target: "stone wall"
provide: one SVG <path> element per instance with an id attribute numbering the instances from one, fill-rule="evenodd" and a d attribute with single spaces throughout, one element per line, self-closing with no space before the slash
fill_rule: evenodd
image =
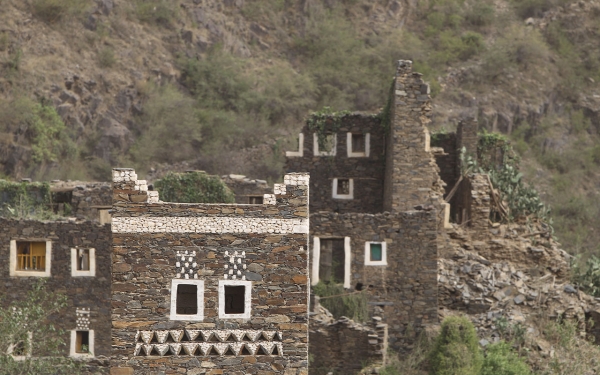
<path id="1" fill-rule="evenodd" d="M 431 105 L 429 93 L 429 87 L 422 79 L 422 74 L 412 72 L 412 61 L 399 60 L 398 64 L 390 116 L 390 126 L 386 148 L 384 206 L 384 210 L 397 212 L 411 210 L 417 205 L 436 203 L 437 199 L 443 195 L 443 183 L 438 174 L 439 170 L 434 158 L 429 149 L 429 133 L 427 128 L 431 115 Z"/>
<path id="2" fill-rule="evenodd" d="M 221 176 L 222 179 L 228 187 L 232 190 L 235 195 L 235 203 L 244 204 L 253 203 L 250 198 L 261 198 L 265 194 L 271 194 L 272 189 L 265 180 L 254 179 L 250 179 L 242 175 L 230 174 Z"/>
<path id="3" fill-rule="evenodd" d="M 77 217 L 95 221 L 100 221 L 100 210 L 110 208 L 112 205 L 112 195 L 111 184 L 107 182 L 92 183 L 94 182 L 83 185 L 78 185 L 73 189 L 72 196 L 72 214 Z"/>
<path id="4" fill-rule="evenodd" d="M 449 193 L 456 183 L 459 177 L 459 154 L 456 145 L 456 133 L 447 133 L 445 134 L 436 134 L 436 136 L 431 138 L 431 147 L 438 147 L 443 149 L 444 153 L 435 155 L 435 159 L 440 171 L 440 177 L 446 184 L 444 197 Z"/>
<path id="5" fill-rule="evenodd" d="M 459 122 L 457 127 L 456 140 L 456 149 L 458 150 L 458 154 L 460 157 L 460 151 L 464 147 L 467 154 L 477 160 L 478 143 L 479 139 L 478 134 L 478 124 L 477 119 L 473 117 L 469 117 Z"/>
<path id="6" fill-rule="evenodd" d="M 285 172 L 297 172 L 310 171 L 311 190 L 312 194 L 310 202 L 311 211 L 357 212 L 377 213 L 383 211 L 383 191 L 385 147 L 385 133 L 379 117 L 371 115 L 351 114 L 341 118 L 339 128 L 335 128 L 333 119 L 327 123 L 323 133 L 335 132 L 337 140 L 334 156 L 314 156 L 314 137 L 307 124 L 302 128 L 303 137 L 302 156 L 286 157 Z M 348 157 L 348 133 L 364 134 L 369 133 L 369 149 L 368 156 Z M 353 199 L 333 199 L 333 182 L 334 178 L 353 179 Z"/>
<path id="7" fill-rule="evenodd" d="M 387 334 L 388 326 L 381 323 L 381 318 L 376 317 L 367 324 L 360 324 L 342 316 L 341 319 L 332 323 L 325 323 L 312 319 L 310 321 L 309 336 L 312 357 L 310 373 L 316 375 L 325 375 L 331 372 L 350 375 L 359 373 L 367 365 L 379 367 L 384 365 L 387 349 Z"/>
<path id="8" fill-rule="evenodd" d="M 76 309 L 89 309 L 90 313 L 88 329 L 95 331 L 94 350 L 94 357 L 110 356 L 110 303 L 111 277 L 110 248 L 111 236 L 110 225 L 101 226 L 88 221 L 80 222 L 43 222 L 31 220 L 12 220 L 0 218 L 0 257 L 3 261 L 0 270 L 0 284 L 2 288 L 2 302 L 7 306 L 11 301 L 22 299 L 38 278 L 23 276 L 10 276 L 10 240 L 35 241 L 51 241 L 51 253 L 50 276 L 46 277 L 48 290 L 67 295 L 68 305 L 60 315 L 51 317 L 51 321 L 56 327 L 67 331 L 63 338 L 66 344 L 63 354 L 68 355 L 70 347 L 70 331 L 76 329 L 77 325 Z M 95 249 L 95 276 L 72 276 L 71 248 Z"/>
<path id="9" fill-rule="evenodd" d="M 180 204 L 160 202 L 154 192 L 146 192 L 145 181 L 138 181 L 134 171 L 129 169 L 114 170 L 113 242 L 112 341 L 111 374 L 158 374 L 171 373 L 204 374 L 265 374 L 306 375 L 308 368 L 308 255 L 307 246 L 308 224 L 308 176 L 301 174 L 285 175 L 284 184 L 275 184 L 274 194 L 265 195 L 265 204 L 248 205 L 226 204 Z M 192 282 L 198 284 L 198 316 L 177 316 L 172 285 Z M 220 287 L 227 283 L 244 286 L 249 293 L 245 293 L 243 314 L 234 316 L 224 313 L 225 297 Z"/>
<path id="10" fill-rule="evenodd" d="M 366 214 L 358 213 L 347 214 L 327 213 L 311 213 L 311 279 L 313 283 L 318 279 L 318 268 L 312 267 L 317 258 L 314 249 L 315 237 L 321 239 L 349 237 L 349 271 L 350 287 L 354 289 L 366 290 L 369 296 L 369 304 L 373 309 L 379 306 L 383 322 L 389 325 L 389 345 L 396 350 L 401 350 L 411 344 L 411 338 L 404 334 L 408 327 L 419 329 L 426 325 L 437 323 L 437 285 L 438 229 L 443 218 L 439 217 L 435 210 L 429 211 L 413 211 L 401 213 Z M 369 241 L 385 242 L 387 255 L 384 265 L 366 265 L 367 250 L 364 244 Z"/>

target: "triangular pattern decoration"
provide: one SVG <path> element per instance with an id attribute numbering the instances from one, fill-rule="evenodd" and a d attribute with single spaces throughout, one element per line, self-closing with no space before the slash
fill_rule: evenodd
<path id="1" fill-rule="evenodd" d="M 152 331 L 141 331 L 140 333 L 142 337 L 142 339 L 145 344 L 149 344 L 153 337 L 154 336 L 154 332 Z"/>
<path id="2" fill-rule="evenodd" d="M 183 343 L 182 345 L 184 350 L 186 354 L 192 356 L 196 350 L 198 346 L 198 344 L 196 343 Z"/>
<path id="3" fill-rule="evenodd" d="M 170 330 L 169 332 L 173 340 L 178 343 L 179 342 L 181 342 L 181 340 L 183 337 L 184 331 L 182 330 Z"/>
<path id="4" fill-rule="evenodd" d="M 225 342 L 229 337 L 231 332 L 223 330 L 219 330 L 214 332 L 216 336 L 221 342 Z"/>
<path id="5" fill-rule="evenodd" d="M 156 350 L 160 356 L 164 356 L 169 350 L 169 345 L 167 344 L 155 344 L 154 346 Z"/>
<path id="6" fill-rule="evenodd" d="M 230 343 L 229 345 L 232 350 L 236 356 L 239 355 L 242 348 L 244 344 L 240 342 L 235 342 L 237 343 Z"/>
<path id="7" fill-rule="evenodd" d="M 182 344 L 176 343 L 171 343 L 170 345 L 169 343 L 170 349 L 173 355 L 179 355 L 181 351 L 182 347 Z"/>
<path id="8" fill-rule="evenodd" d="M 200 345 L 199 343 L 200 351 L 201 349 L 203 355 L 208 355 L 208 352 L 209 354 L 211 347 L 212 349 L 212 344 L 206 343 L 201 343 Z"/>
<path id="9" fill-rule="evenodd" d="M 204 330 L 200 331 L 205 342 L 211 341 L 210 340 L 213 334 L 213 331 L 211 330 Z"/>
<path id="10" fill-rule="evenodd" d="M 155 332 L 157 340 L 158 340 L 159 344 L 164 344 L 169 334 L 169 331 L 165 331 L 157 331 Z"/>
<path id="11" fill-rule="evenodd" d="M 215 343 L 217 344 L 213 344 L 213 346 L 217 351 L 220 354 L 218 355 L 223 355 L 228 348 L 229 348 L 229 344 L 223 343 Z"/>
<path id="12" fill-rule="evenodd" d="M 274 331 L 263 331 L 262 334 L 264 338 L 268 341 L 272 341 L 274 336 L 275 336 L 276 332 Z"/>

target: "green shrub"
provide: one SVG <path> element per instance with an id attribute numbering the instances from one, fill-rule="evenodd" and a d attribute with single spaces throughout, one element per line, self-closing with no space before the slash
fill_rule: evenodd
<path id="1" fill-rule="evenodd" d="M 168 27 L 172 26 L 178 14 L 178 3 L 168 0 L 134 0 L 134 10 L 137 17 L 140 21 L 152 24 Z"/>
<path id="2" fill-rule="evenodd" d="M 87 0 L 31 0 L 31 6 L 33 15 L 38 18 L 48 23 L 54 23 L 62 19 L 67 16 L 75 16 L 81 14 L 87 6 L 91 5 L 91 1 Z"/>
<path id="3" fill-rule="evenodd" d="M 109 68 L 113 67 L 116 62 L 116 58 L 113 49 L 109 47 L 106 47 L 101 49 L 98 53 L 98 63 L 100 67 L 105 68 Z"/>
<path id="4" fill-rule="evenodd" d="M 493 23 L 495 14 L 494 8 L 492 4 L 488 2 L 479 0 L 475 2 L 468 10 L 465 16 L 465 21 L 472 26 L 476 26 L 480 27 L 489 26 Z"/>
<path id="5" fill-rule="evenodd" d="M 365 322 L 368 318 L 368 312 L 367 297 L 364 292 L 350 294 L 342 285 L 332 282 L 327 282 L 319 281 L 319 283 L 313 287 L 313 292 L 318 296 L 323 298 L 319 301 L 323 307 L 327 308 L 336 319 L 345 316 L 358 322 Z"/>
<path id="6" fill-rule="evenodd" d="M 190 172 L 186 173 L 169 173 L 154 184 L 159 193 L 161 201 L 183 203 L 232 203 L 235 201 L 233 193 L 221 179 L 217 176 L 212 176 L 202 172 Z"/>
<path id="7" fill-rule="evenodd" d="M 565 4 L 569 0 L 512 0 L 515 7 L 517 14 L 524 19 L 531 17 L 535 17 L 537 18 L 541 17 L 543 13 L 555 7 Z"/>
<path id="8" fill-rule="evenodd" d="M 503 341 L 495 343 L 486 348 L 486 353 L 481 371 L 481 375 L 530 375 L 531 372 L 527 364 L 514 352 L 509 344 Z"/>
<path id="9" fill-rule="evenodd" d="M 478 339 L 473 325 L 467 317 L 463 316 L 454 316 L 445 318 L 442 323 L 440 335 L 437 338 L 430 356 L 430 375 L 479 375 L 482 365 L 482 355 L 478 343 Z"/>

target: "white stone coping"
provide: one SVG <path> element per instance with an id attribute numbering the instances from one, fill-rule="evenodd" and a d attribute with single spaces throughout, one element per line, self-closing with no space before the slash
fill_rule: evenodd
<path id="1" fill-rule="evenodd" d="M 89 270 L 77 270 L 77 256 L 78 248 L 71 248 L 71 277 L 94 277 L 96 272 L 96 264 L 95 249 L 90 247 L 89 251 Z"/>
<path id="2" fill-rule="evenodd" d="M 213 233 L 217 234 L 226 233 L 290 234 L 307 234 L 310 226 L 307 219 L 252 218 L 214 216 L 210 217 L 142 217 L 113 217 L 112 222 L 111 229 L 113 233 Z"/>
<path id="3" fill-rule="evenodd" d="M 185 321 L 203 321 L 204 317 L 204 280 L 190 279 L 172 279 L 171 286 L 170 311 L 169 318 L 170 320 Z M 197 289 L 197 314 L 177 314 L 176 308 L 177 304 L 177 287 L 182 284 L 187 285 L 196 285 Z"/>

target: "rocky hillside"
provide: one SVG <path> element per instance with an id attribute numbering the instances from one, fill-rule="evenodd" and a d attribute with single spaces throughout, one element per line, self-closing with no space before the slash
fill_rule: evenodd
<path id="1" fill-rule="evenodd" d="M 523 172 L 554 208 L 554 226 L 567 251 L 587 257 L 595 252 L 599 241 L 600 147 L 597 139 L 600 128 L 600 50 L 597 44 L 600 22 L 600 3 L 596 0 L 424 0 L 130 0 L 0 0 L 0 172 L 9 178 L 62 179 L 108 179 L 111 165 L 129 165 L 143 172 L 171 169 L 204 169 L 213 174 L 236 173 L 273 180 L 280 177 L 283 156 L 308 112 L 329 106 L 336 110 L 379 111 L 385 104 L 395 60 L 410 58 L 430 83 L 434 100 L 434 131 L 453 130 L 458 119 L 475 113 L 483 129 L 508 134 L 523 160 Z"/>

